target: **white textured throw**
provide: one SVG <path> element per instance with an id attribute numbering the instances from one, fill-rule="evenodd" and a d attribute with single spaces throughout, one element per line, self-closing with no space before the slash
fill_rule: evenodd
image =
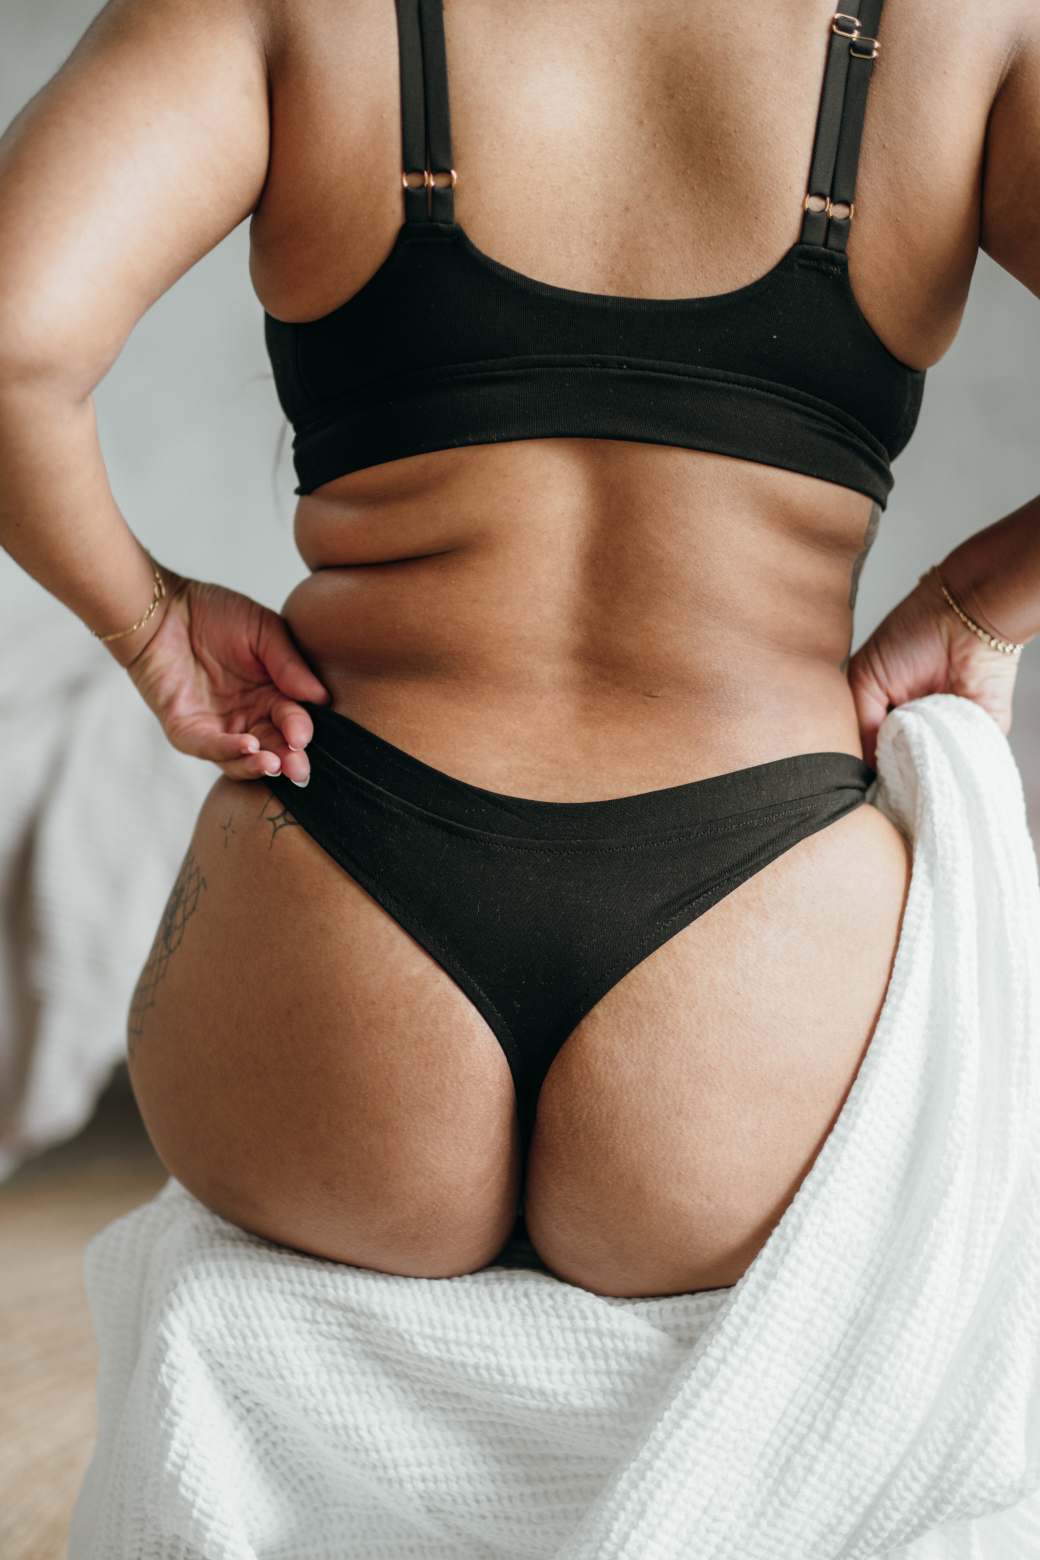
<path id="1" fill-rule="evenodd" d="M 88 1292 L 100 1348 L 99 1441 L 74 1513 L 70 1560 L 839 1560 L 1038 1560 L 1040 1529 L 1040 886 L 1018 770 L 1004 735 L 981 707 L 954 695 L 932 694 L 891 711 L 881 729 L 873 800 L 914 843 L 913 871 L 894 967 L 874 1036 L 834 1130 L 766 1244 L 735 1287 L 667 1298 L 604 1298 L 538 1270 L 504 1263 L 448 1280 L 393 1276 L 310 1258 L 251 1236 L 210 1213 L 172 1179 L 155 1199 L 105 1228 L 87 1248 Z"/>

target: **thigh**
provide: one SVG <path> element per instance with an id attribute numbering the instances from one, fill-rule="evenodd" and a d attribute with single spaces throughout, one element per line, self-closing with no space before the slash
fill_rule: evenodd
<path id="1" fill-rule="evenodd" d="M 506 1059 L 488 1026 L 437 963 L 313 840 L 263 782 L 219 778 L 205 800 L 131 1002 L 128 1018 L 128 1055 L 132 1084 L 149 1134 L 168 1171 L 217 1213 L 268 1238 L 323 1256 L 388 1271 L 438 1276 L 481 1268 L 499 1250 L 514 1220 L 519 1166 L 514 1090 Z"/>
<path id="2" fill-rule="evenodd" d="M 732 1284 L 741 1276 L 794 1196 L 834 1124 L 871 1039 L 887 988 L 910 880 L 911 846 L 878 808 L 865 804 L 790 848 L 639 964 L 593 1008 L 557 1054 L 542 1087 L 528 1170 L 525 1215 L 529 1236 L 547 1265 L 561 1277 L 606 1294 L 662 1294 Z"/>

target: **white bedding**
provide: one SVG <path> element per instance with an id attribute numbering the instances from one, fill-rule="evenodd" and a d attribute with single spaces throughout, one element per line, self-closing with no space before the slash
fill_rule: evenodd
<path id="1" fill-rule="evenodd" d="M 892 711 L 880 731 L 874 799 L 914 843 L 913 872 L 894 966 L 874 1037 L 835 1127 L 796 1195 L 742 1280 L 729 1290 L 653 1299 L 606 1299 L 538 1271 L 503 1263 L 457 1279 L 409 1279 L 317 1260 L 258 1239 L 213 1215 L 171 1179 L 157 1197 L 100 1232 L 86 1251 L 87 1288 L 100 1350 L 98 1443 L 75 1510 L 69 1560 L 482 1560 L 486 1557 L 643 1560 L 1037 1560 L 1040 1537 L 1040 886 L 1018 770 L 1004 735 L 975 703 L 936 693 Z"/>

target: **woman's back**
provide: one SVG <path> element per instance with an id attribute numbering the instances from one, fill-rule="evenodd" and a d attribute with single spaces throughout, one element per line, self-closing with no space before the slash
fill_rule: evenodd
<path id="1" fill-rule="evenodd" d="M 561 800 L 674 782 L 812 746 L 854 750 L 857 736 L 842 662 L 849 648 L 855 578 L 879 518 L 866 494 L 796 471 L 694 449 L 612 439 L 530 439 L 430 452 L 353 471 L 300 498 L 295 535 L 311 567 L 407 563 L 308 579 L 285 604 L 293 631 L 362 718 L 382 719 L 437 765 L 465 752 L 469 779 Z M 484 255 L 552 286 L 640 298 L 698 297 L 739 288 L 766 273 L 799 235 L 832 17 L 817 5 L 789 4 L 768 15 L 735 16 L 731 7 L 485 5 L 461 3 L 444 7 L 458 221 Z M 963 308 L 979 241 L 979 182 L 987 114 L 1010 46 L 1013 19 L 959 15 L 939 29 L 923 8 L 888 0 L 868 98 L 847 254 L 854 296 L 880 341 L 903 362 L 924 370 L 948 348 Z M 285 8 L 270 29 L 272 132 L 269 176 L 253 222 L 253 281 L 266 308 L 281 320 L 315 320 L 357 292 L 384 262 L 403 219 L 397 26 L 392 5 L 362 3 Z M 508 752 L 484 718 L 492 702 L 511 723 Z"/>
<path id="2" fill-rule="evenodd" d="M 862 741 L 846 669 L 856 583 L 886 492 L 876 430 L 951 343 L 991 200 L 1009 234 L 1013 160 L 996 124 L 1000 176 L 982 188 L 991 107 L 1017 42 L 1025 5 L 939 18 L 916 0 L 886 0 L 870 76 L 846 262 L 800 270 L 794 245 L 818 223 L 805 208 L 825 68 L 874 51 L 849 17 L 806 2 L 736 16 L 728 5 L 444 5 L 455 214 L 480 277 L 496 276 L 512 310 L 528 288 L 532 344 L 551 318 L 532 301 L 554 298 L 570 332 L 560 355 L 582 355 L 580 293 L 605 295 L 632 342 L 646 400 L 632 393 L 624 333 L 589 347 L 617 384 L 582 435 L 544 434 L 547 401 L 515 395 L 519 425 L 473 425 L 453 387 L 423 403 L 445 432 L 422 451 L 384 458 L 424 432 L 397 372 L 415 297 L 386 312 L 387 374 L 341 401 L 335 390 L 356 369 L 345 321 L 377 319 L 367 281 L 384 269 L 415 195 L 403 189 L 399 23 L 440 14 L 434 0 L 261 1 L 117 0 L 40 110 L 1 193 L 18 225 L 17 177 L 35 157 L 49 168 L 42 221 L 29 206 L 8 334 L 70 343 L 61 375 L 83 397 L 146 304 L 246 213 L 253 213 L 253 279 L 308 432 L 328 420 L 326 481 L 302 480 L 295 537 L 310 571 L 282 608 L 296 643 L 331 699 L 309 746 L 310 788 L 288 786 L 303 757 L 285 747 L 309 685 L 274 623 L 260 622 L 292 685 L 255 724 L 222 699 L 227 622 L 252 610 L 205 585 L 181 589 L 134 666 L 144 696 L 189 733 L 220 705 L 221 743 L 255 729 L 277 744 L 283 775 L 257 784 L 226 771 L 207 796 L 130 1010 L 133 1085 L 154 1143 L 173 1175 L 226 1217 L 304 1250 L 390 1271 L 446 1275 L 486 1264 L 503 1245 L 522 1196 L 535 1248 L 561 1277 L 613 1294 L 662 1293 L 735 1282 L 777 1221 L 831 1129 L 874 1030 L 891 971 L 912 866 L 907 840 L 863 795 Z M 456 291 L 459 338 L 485 341 L 484 369 L 526 346 L 495 317 L 475 322 L 477 285 Z M 689 376 L 690 419 L 670 384 L 674 439 L 656 443 L 650 358 Z M 805 330 L 743 311 L 775 273 Z M 733 367 L 713 449 L 701 437 L 702 382 Z M 96 464 L 64 499 L 69 515 L 108 516 Z M 334 443 L 348 411 L 369 429 L 350 459 Z M 81 231 L 108 263 L 82 295 Z M 578 372 L 560 393 L 561 418 L 583 416 Z M 235 699 L 258 670 L 253 650 L 233 662 Z M 860 487 L 836 479 L 846 457 L 864 474 Z M 42 442 L 35 387 L 28 443 Z M 675 345 L 660 329 L 677 299 Z M 740 379 L 752 353 L 770 370 Z M 863 396 L 863 373 L 889 388 Z"/>

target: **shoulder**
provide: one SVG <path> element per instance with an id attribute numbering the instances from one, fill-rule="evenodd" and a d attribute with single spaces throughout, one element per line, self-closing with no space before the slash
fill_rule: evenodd
<path id="1" fill-rule="evenodd" d="M 237 46 L 264 54 L 276 28 L 278 7 L 270 0 L 107 0 L 90 23 L 72 55 L 89 58 L 100 52 L 126 46 L 140 48 L 206 42 L 212 47 Z"/>
<path id="2" fill-rule="evenodd" d="M 1040 223 L 1036 222 L 1040 203 L 1040 9 L 1033 0 L 1019 0 L 1007 7 L 1008 23 L 1002 66 L 987 119 L 981 169 L 981 249 L 1040 297 Z"/>

